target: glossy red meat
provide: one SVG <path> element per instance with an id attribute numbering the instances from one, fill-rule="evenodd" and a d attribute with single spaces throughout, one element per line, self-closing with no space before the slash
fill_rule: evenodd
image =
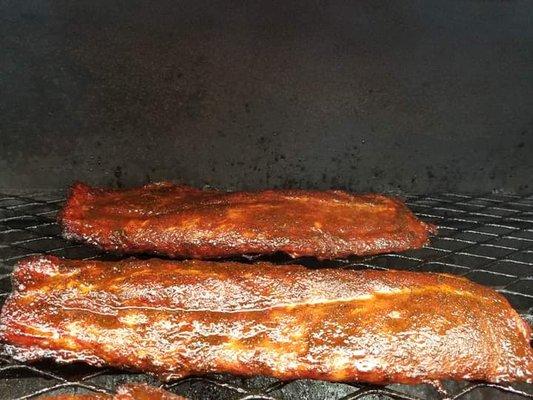
<path id="1" fill-rule="evenodd" d="M 152 373 L 167 378 L 215 372 L 249 375 L 265 375 L 285 379 L 308 378 L 339 381 L 418 383 L 446 379 L 467 379 L 492 381 L 533 381 L 533 354 L 529 342 L 529 328 L 501 294 L 463 278 L 440 274 L 393 271 L 310 270 L 299 266 L 276 266 L 266 263 L 252 265 L 229 262 L 146 260 L 127 260 L 116 262 L 66 260 L 50 257 L 36 257 L 22 261 L 14 273 L 14 293 L 7 299 L 0 316 L 0 338 L 7 343 L 6 350 L 18 360 L 27 361 L 48 357 L 61 361 L 84 361 L 93 365 L 108 365 Z"/>
<path id="2" fill-rule="evenodd" d="M 166 183 L 157 183 L 134 189 L 112 190 L 91 188 L 83 184 L 74 185 L 59 219 L 67 238 L 85 241 L 107 250 L 128 253 L 146 253 L 197 258 L 213 258 L 245 254 L 266 254 L 280 251 L 295 256 L 315 256 L 319 258 L 333 258 L 353 255 L 366 255 L 406 250 L 423 246 L 434 227 L 417 219 L 401 201 L 380 195 L 356 195 L 341 191 L 271 190 L 256 192 L 226 192 L 198 189 Z"/>
<path id="3" fill-rule="evenodd" d="M 185 398 L 171 393 L 158 388 L 152 387 L 145 384 L 127 384 L 119 387 L 116 394 L 110 395 L 97 393 L 81 394 L 69 394 L 39 397 L 39 400 L 186 400 Z"/>

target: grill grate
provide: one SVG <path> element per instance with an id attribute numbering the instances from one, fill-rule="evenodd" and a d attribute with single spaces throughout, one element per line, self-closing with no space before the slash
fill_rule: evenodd
<path id="1" fill-rule="evenodd" d="M 343 268 L 366 268 L 385 269 L 390 268 L 451 273 L 465 276 L 472 280 L 492 287 L 504 294 L 525 319 L 533 324 L 533 196 L 518 196 L 499 194 L 473 196 L 446 194 L 407 197 L 407 203 L 421 218 L 439 225 L 439 235 L 424 249 L 397 254 L 388 254 L 360 259 L 338 260 L 319 262 L 313 259 L 290 260 L 279 256 L 268 258 L 275 262 L 301 263 L 310 267 L 333 266 Z M 190 377 L 165 384 L 167 389 L 193 399 L 236 399 L 240 400 L 325 399 L 351 400 L 360 399 L 398 399 L 409 400 L 432 399 L 514 399 L 533 398 L 533 385 L 519 384 L 510 386 L 471 382 L 445 382 L 438 389 L 430 385 L 407 386 L 403 385 L 377 386 L 356 383 L 346 384 L 304 380 L 284 382 L 264 377 L 244 378 L 227 375 L 211 375 L 207 377 Z M 23 194 L 19 192 L 0 195 L 0 304 L 10 292 L 10 273 L 14 264 L 21 258 L 33 254 L 45 253 L 70 258 L 109 258 L 113 256 L 99 254 L 96 249 L 62 240 L 55 217 L 64 200 L 62 194 L 50 192 Z M 111 369 L 98 369 L 80 365 L 58 365 L 51 363 L 25 365 L 0 356 L 0 392 L 3 399 L 28 399 L 44 394 L 53 394 L 91 391 L 112 393 L 116 386 L 125 382 L 142 381 L 158 385 L 154 378 L 146 375 L 126 373 Z"/>

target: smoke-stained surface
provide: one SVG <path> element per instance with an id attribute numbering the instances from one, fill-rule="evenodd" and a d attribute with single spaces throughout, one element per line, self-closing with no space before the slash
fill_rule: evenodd
<path id="1" fill-rule="evenodd" d="M 0 187 L 63 187 L 78 179 L 100 185 L 127 186 L 165 178 L 200 186 L 206 184 L 227 188 L 293 187 L 415 192 L 454 191 L 475 192 L 497 190 L 532 193 L 533 160 L 533 24 L 533 3 L 526 1 L 488 2 L 378 2 L 322 1 L 307 2 L 165 1 L 37 1 L 3 1 L 0 12 L 0 149 Z"/>

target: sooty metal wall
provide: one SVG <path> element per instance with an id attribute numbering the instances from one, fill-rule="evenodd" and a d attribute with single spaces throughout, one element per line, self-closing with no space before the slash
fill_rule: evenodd
<path id="1" fill-rule="evenodd" d="M 493 190 L 531 193 L 533 138 L 533 30 L 531 1 L 316 1 L 113 1 L 85 0 L 75 1 L 18 0 L 0 2 L 0 127 L 1 131 L 0 186 L 6 188 L 63 187 L 75 179 L 106 185 L 129 185 L 166 178 L 198 185 L 209 184 L 230 188 L 247 188 L 271 186 L 342 187 L 358 190 L 374 190 L 487 192 Z"/>

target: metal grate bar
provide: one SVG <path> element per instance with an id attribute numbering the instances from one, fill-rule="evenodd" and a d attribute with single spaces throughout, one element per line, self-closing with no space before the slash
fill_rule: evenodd
<path id="1" fill-rule="evenodd" d="M 292 259 L 280 257 L 245 257 L 240 260 L 247 263 L 257 259 L 267 259 L 274 262 L 303 264 L 311 268 L 327 267 L 350 268 L 398 269 L 439 272 L 462 275 L 472 280 L 494 288 L 503 294 L 526 319 L 533 323 L 533 196 L 497 194 L 474 196 L 450 193 L 428 195 L 407 196 L 407 203 L 422 219 L 439 225 L 439 233 L 426 248 L 405 253 L 319 262 L 313 259 Z M 284 382 L 266 377 L 245 378 L 226 375 L 211 375 L 199 377 L 189 377 L 163 384 L 164 388 L 192 399 L 284 400 L 289 399 L 331 399 L 344 400 L 367 399 L 390 399 L 413 400 L 449 398 L 455 400 L 482 399 L 533 399 L 533 385 L 520 384 L 508 386 L 476 382 L 443 382 L 440 388 L 427 385 L 409 386 L 401 385 L 379 386 L 356 383 L 349 384 L 302 380 Z M 0 304 L 11 292 L 10 275 L 14 264 L 20 259 L 32 254 L 52 254 L 68 258 L 92 259 L 109 257 L 90 247 L 65 241 L 54 218 L 65 200 L 60 193 L 43 192 L 27 194 L 13 193 L 0 194 Z M 140 381 L 157 384 L 153 377 L 109 369 L 96 369 L 82 365 L 22 364 L 5 357 L 0 357 L 0 392 L 3 398 L 14 400 L 35 398 L 44 394 L 87 392 L 112 393 L 117 385 L 125 382 Z"/>

